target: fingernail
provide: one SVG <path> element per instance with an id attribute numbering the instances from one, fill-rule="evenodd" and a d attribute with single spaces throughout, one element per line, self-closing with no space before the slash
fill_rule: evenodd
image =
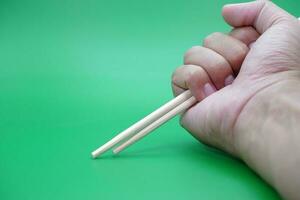
<path id="1" fill-rule="evenodd" d="M 215 92 L 216 92 L 216 88 L 209 83 L 207 83 L 204 85 L 204 89 L 203 89 L 206 96 L 208 96 Z"/>
<path id="2" fill-rule="evenodd" d="M 225 84 L 224 82 L 225 86 L 232 84 L 233 80 L 234 82 L 234 77 L 231 75 L 229 75 L 225 80 Z"/>

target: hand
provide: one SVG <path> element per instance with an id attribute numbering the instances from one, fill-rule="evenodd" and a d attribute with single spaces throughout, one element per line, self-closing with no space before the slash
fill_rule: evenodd
<path id="1" fill-rule="evenodd" d="M 199 102 L 182 115 L 181 123 L 194 137 L 207 144 L 217 147 L 242 159 L 278 190 L 284 197 L 292 199 L 299 199 L 300 175 L 296 167 L 300 165 L 300 149 L 294 140 L 300 141 L 299 131 L 300 107 L 300 97 L 297 86 L 300 82 L 300 24 L 297 19 L 267 0 L 240 4 L 228 5 L 223 8 L 223 16 L 226 22 L 235 28 L 228 35 L 217 33 L 212 34 L 204 40 L 203 47 L 199 46 L 193 47 L 185 54 L 184 65 L 176 70 L 173 74 L 172 81 L 173 91 L 176 96 L 186 89 L 190 89 Z M 275 116 L 282 116 L 282 113 L 286 117 L 279 120 Z M 299 127 L 291 130 L 291 126 Z M 290 160 L 292 152 L 299 152 L 292 155 Z M 281 124 L 280 129 L 277 124 Z"/>

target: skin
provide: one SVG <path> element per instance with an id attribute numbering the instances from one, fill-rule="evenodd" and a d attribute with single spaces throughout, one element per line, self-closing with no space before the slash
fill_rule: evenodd
<path id="1" fill-rule="evenodd" d="M 299 90 L 300 80 L 300 24 L 297 19 L 271 2 L 267 1 L 257 1 L 248 3 L 225 5 L 222 12 L 225 21 L 234 28 L 229 34 L 214 33 L 205 38 L 202 46 L 196 46 L 187 51 L 184 57 L 184 65 L 176 69 L 172 76 L 172 86 L 174 94 L 177 95 L 189 88 L 199 102 L 183 114 L 181 118 L 181 125 L 193 135 L 199 141 L 227 152 L 241 159 L 269 183 L 286 199 L 300 199 L 300 144 L 300 122 L 300 94 Z"/>

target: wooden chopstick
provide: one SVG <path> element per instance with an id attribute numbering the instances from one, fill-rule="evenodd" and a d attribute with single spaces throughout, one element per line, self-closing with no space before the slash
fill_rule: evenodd
<path id="1" fill-rule="evenodd" d="M 123 150 L 139 140 L 149 134 L 149 133 L 163 124 L 178 114 L 184 111 L 196 103 L 196 99 L 193 97 L 190 98 L 170 111 L 160 118 L 158 119 L 148 126 L 135 135 L 134 135 L 126 141 L 113 150 L 114 153 L 117 154 Z"/>
<path id="2" fill-rule="evenodd" d="M 153 122 L 173 109 L 188 99 L 192 97 L 191 91 L 187 90 L 172 100 L 168 102 L 147 116 L 141 120 L 137 122 L 122 132 L 100 147 L 91 153 L 93 158 L 95 158 L 99 156 L 116 145 L 117 144 L 128 137 L 136 133 L 149 125 Z"/>

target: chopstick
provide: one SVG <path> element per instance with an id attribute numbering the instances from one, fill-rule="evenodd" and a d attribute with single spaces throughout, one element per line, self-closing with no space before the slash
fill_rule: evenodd
<path id="1" fill-rule="evenodd" d="M 136 133 L 149 125 L 170 111 L 176 107 L 192 97 L 191 91 L 187 90 L 172 100 L 168 102 L 147 116 L 141 120 L 137 122 L 119 134 L 117 135 L 109 141 L 95 150 L 91 153 L 93 158 L 95 158 L 106 152 L 106 151 L 110 149 L 123 140 Z"/>
<path id="2" fill-rule="evenodd" d="M 196 103 L 196 101 L 195 97 L 192 97 L 187 100 L 173 109 L 163 116 L 155 121 L 151 124 L 129 139 L 119 146 L 112 151 L 116 154 L 117 154 L 122 151 L 126 148 L 128 147 L 139 140 L 147 135 L 152 131 L 160 126 L 175 116 L 180 113 L 187 109 Z"/>
<path id="3" fill-rule="evenodd" d="M 106 152 L 108 150 L 112 148 L 119 143 L 129 137 L 133 136 L 112 151 L 116 154 L 120 152 L 131 145 L 139 140 L 144 137 L 152 131 L 160 126 L 178 114 L 182 112 L 190 107 L 197 102 L 195 98 L 194 98 L 189 90 L 187 90 L 180 95 L 175 98 L 153 112 L 141 120 L 137 122 L 122 132 L 100 147 L 92 152 L 92 157 L 95 158 Z M 137 135 L 131 136 L 136 133 Z M 300 18 L 297 19 L 300 20 Z"/>

